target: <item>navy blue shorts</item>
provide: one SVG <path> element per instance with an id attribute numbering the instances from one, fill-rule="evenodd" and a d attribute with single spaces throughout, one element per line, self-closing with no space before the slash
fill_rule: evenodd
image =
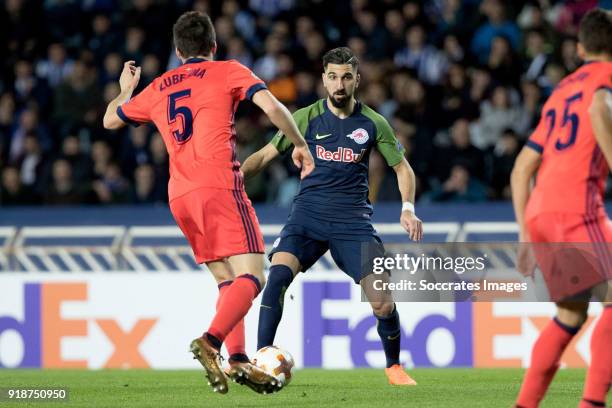
<path id="1" fill-rule="evenodd" d="M 353 279 L 357 284 L 366 276 L 372 273 L 372 258 L 385 256 L 383 243 L 370 223 L 359 223 L 354 225 L 343 223 L 319 221 L 306 223 L 291 218 L 282 230 L 279 238 L 275 241 L 273 249 L 268 256 L 270 260 L 275 252 L 287 252 L 293 254 L 300 262 L 302 271 L 306 271 L 322 256 L 329 250 L 333 259 L 339 268 Z"/>

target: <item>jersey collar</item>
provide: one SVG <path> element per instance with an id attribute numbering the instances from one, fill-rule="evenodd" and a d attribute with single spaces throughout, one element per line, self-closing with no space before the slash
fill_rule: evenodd
<path id="1" fill-rule="evenodd" d="M 361 103 L 358 99 L 357 101 L 356 99 L 353 111 L 346 119 L 353 116 L 357 114 L 361 111 Z M 325 98 L 321 100 L 325 111 L 335 116 L 331 111 L 327 103 L 327 98 Z"/>
<path id="2" fill-rule="evenodd" d="M 193 57 L 188 59 L 187 59 L 184 64 L 197 63 L 207 61 L 207 59 L 203 58 Z"/>

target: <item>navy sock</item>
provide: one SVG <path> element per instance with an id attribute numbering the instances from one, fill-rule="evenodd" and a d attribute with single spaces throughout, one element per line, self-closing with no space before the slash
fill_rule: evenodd
<path id="1" fill-rule="evenodd" d="M 258 328 L 258 350 L 266 346 L 273 345 L 275 335 L 282 316 L 285 291 L 289 286 L 293 279 L 293 274 L 290 268 L 285 265 L 272 265 L 270 269 L 267 283 L 263 292 L 260 309 Z"/>
<path id="2" fill-rule="evenodd" d="M 218 338 L 208 333 L 204 333 L 204 334 L 213 347 L 214 347 L 218 350 L 220 350 L 222 343 Z"/>
<path id="3" fill-rule="evenodd" d="M 378 321 L 377 324 L 377 331 L 381 339 L 387 362 L 387 368 L 391 367 L 392 365 L 399 364 L 399 360 L 401 335 L 399 315 L 394 304 L 393 312 L 389 316 L 381 317 L 374 314 Z"/>

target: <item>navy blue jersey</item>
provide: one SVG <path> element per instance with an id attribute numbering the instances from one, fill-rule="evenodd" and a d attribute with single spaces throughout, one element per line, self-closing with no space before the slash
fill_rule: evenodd
<path id="1" fill-rule="evenodd" d="M 315 170 L 307 177 L 301 181 L 300 190 L 295 198 L 292 211 L 313 217 L 331 221 L 340 220 L 347 223 L 369 221 L 372 213 L 372 207 L 368 199 L 368 164 L 370 151 L 374 146 L 380 151 L 389 166 L 394 166 L 400 163 L 404 155 L 404 148 L 397 140 L 391 127 L 385 118 L 364 104 L 357 102 L 353 112 L 349 117 L 342 119 L 333 114 L 327 106 L 327 102 L 324 98 L 309 106 L 296 111 L 293 116 L 315 160 Z M 291 142 L 279 131 L 271 141 L 280 153 L 286 153 L 292 146 Z"/>

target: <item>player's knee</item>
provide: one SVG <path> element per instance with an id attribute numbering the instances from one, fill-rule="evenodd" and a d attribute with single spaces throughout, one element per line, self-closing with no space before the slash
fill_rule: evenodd
<path id="1" fill-rule="evenodd" d="M 392 314 L 395 306 L 393 302 L 372 302 L 371 304 L 373 311 L 376 316 L 382 317 L 386 317 Z"/>

